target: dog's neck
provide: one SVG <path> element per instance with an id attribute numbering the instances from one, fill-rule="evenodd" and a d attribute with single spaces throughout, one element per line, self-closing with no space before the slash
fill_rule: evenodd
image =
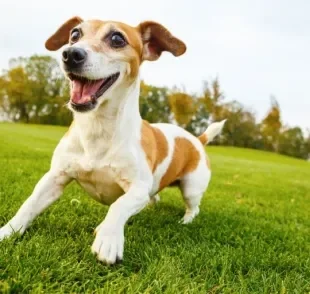
<path id="1" fill-rule="evenodd" d="M 99 150 L 101 146 L 103 154 L 112 146 L 114 151 L 129 144 L 140 137 L 141 127 L 141 121 L 142 121 L 139 110 L 140 78 L 137 78 L 130 86 L 122 88 L 115 89 L 110 99 L 102 103 L 99 108 L 88 113 L 74 113 L 74 119 L 75 123 L 79 130 L 79 133 L 84 150 L 88 153 L 94 152 L 94 149 Z"/>

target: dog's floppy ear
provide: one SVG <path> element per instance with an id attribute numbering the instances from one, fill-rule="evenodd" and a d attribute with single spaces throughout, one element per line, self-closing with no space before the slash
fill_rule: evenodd
<path id="1" fill-rule="evenodd" d="M 163 51 L 167 51 L 171 53 L 175 56 L 179 56 L 185 53 L 186 49 L 186 45 L 180 40 L 172 35 L 165 27 L 158 23 L 150 21 L 146 21 L 141 23 L 137 27 L 141 34 L 143 45 L 143 50 L 142 59 L 145 60 L 153 61 L 158 59 Z"/>
<path id="2" fill-rule="evenodd" d="M 80 17 L 76 16 L 75 16 L 65 22 L 45 43 L 45 48 L 51 51 L 56 51 L 69 42 L 69 36 L 70 32 L 72 29 L 83 21 Z"/>

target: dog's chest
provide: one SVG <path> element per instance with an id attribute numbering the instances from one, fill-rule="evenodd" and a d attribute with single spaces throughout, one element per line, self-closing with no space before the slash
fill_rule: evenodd
<path id="1" fill-rule="evenodd" d="M 110 205 L 118 198 L 126 192 L 135 175 L 132 161 L 128 155 L 119 153 L 112 156 L 97 156 L 89 158 L 84 153 L 69 160 L 67 167 L 65 171 L 69 176 L 73 178 L 96 200 L 106 205 Z"/>
<path id="2" fill-rule="evenodd" d="M 137 161 L 135 144 L 127 140 L 126 147 L 119 143 L 117 144 L 112 144 L 106 140 L 100 139 L 96 140 L 88 138 L 84 140 L 75 137 L 75 142 L 73 139 L 64 146 L 65 152 L 60 148 L 54 153 L 54 160 L 52 163 L 55 169 L 59 169 L 77 182 L 83 188 L 96 200 L 107 205 L 111 204 L 126 192 L 137 177 Z"/>
<path id="3" fill-rule="evenodd" d="M 76 181 L 96 200 L 104 204 L 109 205 L 113 203 L 117 198 L 124 194 L 124 191 L 119 184 L 120 179 L 117 172 L 113 169 L 107 166 L 106 167 L 96 168 L 89 171 L 81 169 L 77 170 L 76 175 Z"/>

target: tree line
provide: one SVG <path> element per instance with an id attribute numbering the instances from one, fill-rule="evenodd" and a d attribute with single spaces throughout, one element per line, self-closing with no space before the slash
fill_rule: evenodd
<path id="1" fill-rule="evenodd" d="M 228 101 L 224 95 L 218 78 L 204 83 L 202 94 L 191 94 L 177 88 L 170 89 L 165 87 L 157 87 L 141 82 L 140 105 L 140 110 L 142 117 L 152 123 L 161 122 L 175 123 L 196 135 L 201 134 L 212 121 L 218 121 L 226 118 L 228 119 L 222 134 L 213 144 L 250 148 L 271 151 L 299 158 L 308 159 L 310 155 L 310 131 L 306 136 L 300 127 L 290 127 L 282 123 L 281 110 L 279 104 L 273 96 L 271 100 L 270 108 L 266 111 L 266 115 L 261 121 L 257 121 L 255 114 L 237 101 Z M 35 55 L 27 58 L 21 57 L 10 60 L 8 69 L 3 71 L 0 77 L 0 116 L 4 120 L 27 123 L 62 125 L 69 125 L 72 120 L 72 115 L 65 107 L 69 97 L 69 86 L 62 73 L 56 60 L 50 56 L 41 56 Z"/>

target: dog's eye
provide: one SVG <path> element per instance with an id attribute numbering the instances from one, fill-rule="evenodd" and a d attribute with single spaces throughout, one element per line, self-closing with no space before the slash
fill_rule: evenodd
<path id="1" fill-rule="evenodd" d="M 111 36 L 111 47 L 116 48 L 121 48 L 126 46 L 127 44 L 127 43 L 124 37 L 121 33 L 117 32 L 114 32 Z"/>
<path id="2" fill-rule="evenodd" d="M 72 30 L 70 38 L 71 43 L 75 43 L 80 39 L 81 35 L 81 34 L 80 30 L 76 29 Z"/>

